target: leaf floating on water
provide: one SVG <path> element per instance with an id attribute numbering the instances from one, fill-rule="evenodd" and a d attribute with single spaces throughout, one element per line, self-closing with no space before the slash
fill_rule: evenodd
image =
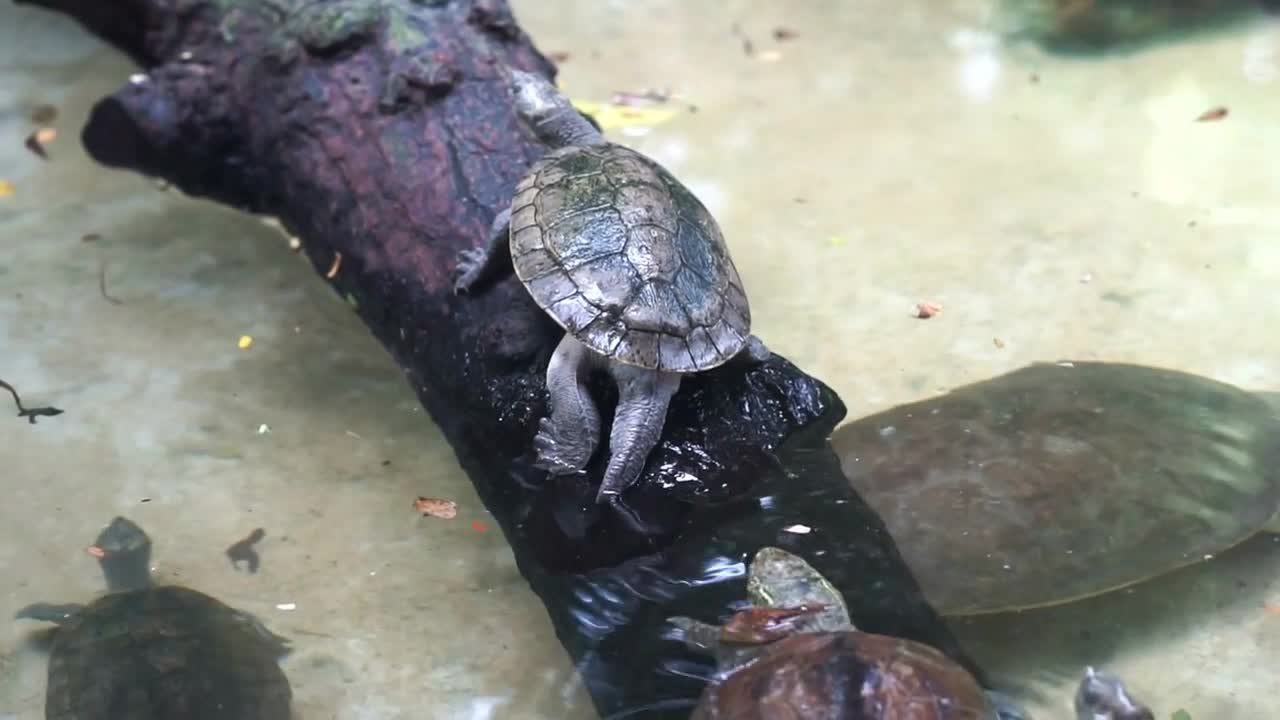
<path id="1" fill-rule="evenodd" d="M 414 502 L 414 508 L 425 516 L 435 517 L 445 519 L 451 519 L 457 516 L 457 506 L 456 502 L 450 500 L 437 498 L 431 498 L 419 496 Z"/>
<path id="2" fill-rule="evenodd" d="M 253 337 L 246 335 L 244 335 L 239 338 L 238 343 L 238 347 L 243 350 L 249 348 L 253 343 Z"/>
<path id="3" fill-rule="evenodd" d="M 0 180 L 0 198 L 8 197 L 14 194 L 14 187 L 11 182 L 4 180 Z"/>
<path id="4" fill-rule="evenodd" d="M 1184 709 L 1179 709 L 1173 713 L 1170 720 L 1192 720 L 1190 713 Z"/>
<path id="5" fill-rule="evenodd" d="M 649 127 L 667 122 L 679 114 L 678 110 L 668 107 L 638 107 L 574 99 L 573 104 L 576 109 L 593 117 L 604 131 L 633 127 Z"/>
<path id="6" fill-rule="evenodd" d="M 1204 122 L 1221 120 L 1228 115 L 1228 109 L 1224 106 L 1218 106 L 1205 111 L 1196 118 L 1196 122 Z"/>

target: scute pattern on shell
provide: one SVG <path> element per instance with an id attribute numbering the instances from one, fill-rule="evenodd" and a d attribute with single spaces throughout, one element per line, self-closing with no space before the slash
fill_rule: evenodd
<path id="1" fill-rule="evenodd" d="M 743 348 L 750 333 L 750 310 L 742 284 L 716 221 L 694 195 L 656 162 L 622 145 L 608 145 L 556 149 L 537 163 L 517 187 L 512 204 L 510 247 L 515 271 L 537 303 L 572 335 L 595 351 L 625 364 L 674 372 L 697 372 L 720 366 Z"/>
<path id="2" fill-rule="evenodd" d="M 248 616 L 202 593 L 175 585 L 107 595 L 94 602 L 57 632 L 51 652 L 45 716 L 51 720 L 105 720 L 122 717 L 146 720 L 181 717 L 191 720 L 289 720 L 292 690 L 278 663 L 279 648 Z"/>

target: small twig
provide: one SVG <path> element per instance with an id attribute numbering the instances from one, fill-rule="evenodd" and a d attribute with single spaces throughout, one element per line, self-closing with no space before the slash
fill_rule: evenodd
<path id="1" fill-rule="evenodd" d="M 100 292 L 103 298 L 116 305 L 122 305 L 124 302 L 109 295 L 106 286 L 106 260 L 104 259 L 100 262 L 99 283 Z"/>
<path id="2" fill-rule="evenodd" d="M 36 424 L 38 416 L 52 417 L 63 413 L 63 410 L 50 406 L 31 408 L 25 408 L 22 403 L 19 394 L 13 386 L 0 379 L 0 387 L 6 389 L 11 394 L 18 409 L 18 417 L 26 417 L 30 424 Z"/>

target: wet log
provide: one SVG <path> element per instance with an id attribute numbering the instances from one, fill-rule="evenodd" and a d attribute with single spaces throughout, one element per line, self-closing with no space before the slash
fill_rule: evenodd
<path id="1" fill-rule="evenodd" d="M 685 717 L 710 667 L 664 634 L 666 616 L 683 613 L 712 620 L 743 600 L 743 562 L 762 544 L 777 544 L 807 556 L 844 591 L 861 628 L 927 641 L 974 668 L 920 593 L 878 517 L 852 492 L 825 438 L 846 409 L 829 388 L 776 355 L 763 365 L 731 364 L 686 381 L 670 409 L 664 438 L 620 511 L 596 507 L 590 478 L 600 478 L 601 458 L 581 477 L 550 479 L 531 465 L 530 442 L 545 407 L 544 368 L 559 331 L 512 277 L 469 299 L 451 294 L 456 253 L 477 244 L 523 172 L 542 153 L 514 118 L 500 70 L 502 64 L 550 75 L 555 69 L 534 47 L 502 0 L 400 0 L 313 2 L 298 0 L 31 0 L 35 4 L 67 13 L 135 59 L 143 71 L 95 106 L 81 140 L 100 163 L 166 179 L 187 193 L 276 217 L 299 239 L 319 275 L 352 304 L 375 337 L 394 356 L 510 542 L 521 571 L 540 598 L 603 716 Z M 807 535 L 784 529 L 808 525 Z"/>

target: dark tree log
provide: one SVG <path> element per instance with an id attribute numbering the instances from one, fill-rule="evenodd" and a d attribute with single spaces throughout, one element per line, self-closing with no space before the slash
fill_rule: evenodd
<path id="1" fill-rule="evenodd" d="M 683 718 L 700 690 L 708 665 L 663 636 L 665 617 L 679 613 L 714 619 L 743 598 L 742 561 L 760 545 L 772 542 L 805 554 L 848 595 L 852 614 L 864 629 L 922 640 L 971 665 L 921 595 L 878 518 L 850 489 L 825 438 L 846 411 L 832 391 L 776 355 L 764 365 L 731 364 L 687 381 L 671 406 L 664 437 L 622 512 L 595 507 L 589 483 L 601 476 L 598 458 L 585 477 L 550 480 L 530 465 L 529 444 L 544 407 L 543 371 L 559 332 L 513 278 L 469 299 L 451 295 L 451 276 L 457 251 L 478 244 L 524 170 L 542 152 L 516 124 L 498 64 L 549 74 L 554 69 L 534 48 L 502 0 L 32 0 L 36 4 L 65 12 L 133 57 L 147 72 L 95 107 L 81 140 L 97 161 L 164 178 L 188 193 L 279 218 L 336 291 L 351 300 L 374 335 L 394 355 L 511 543 L 521 570 L 540 597 L 603 715 Z M 798 522 L 814 528 L 807 536 L 781 530 Z"/>

